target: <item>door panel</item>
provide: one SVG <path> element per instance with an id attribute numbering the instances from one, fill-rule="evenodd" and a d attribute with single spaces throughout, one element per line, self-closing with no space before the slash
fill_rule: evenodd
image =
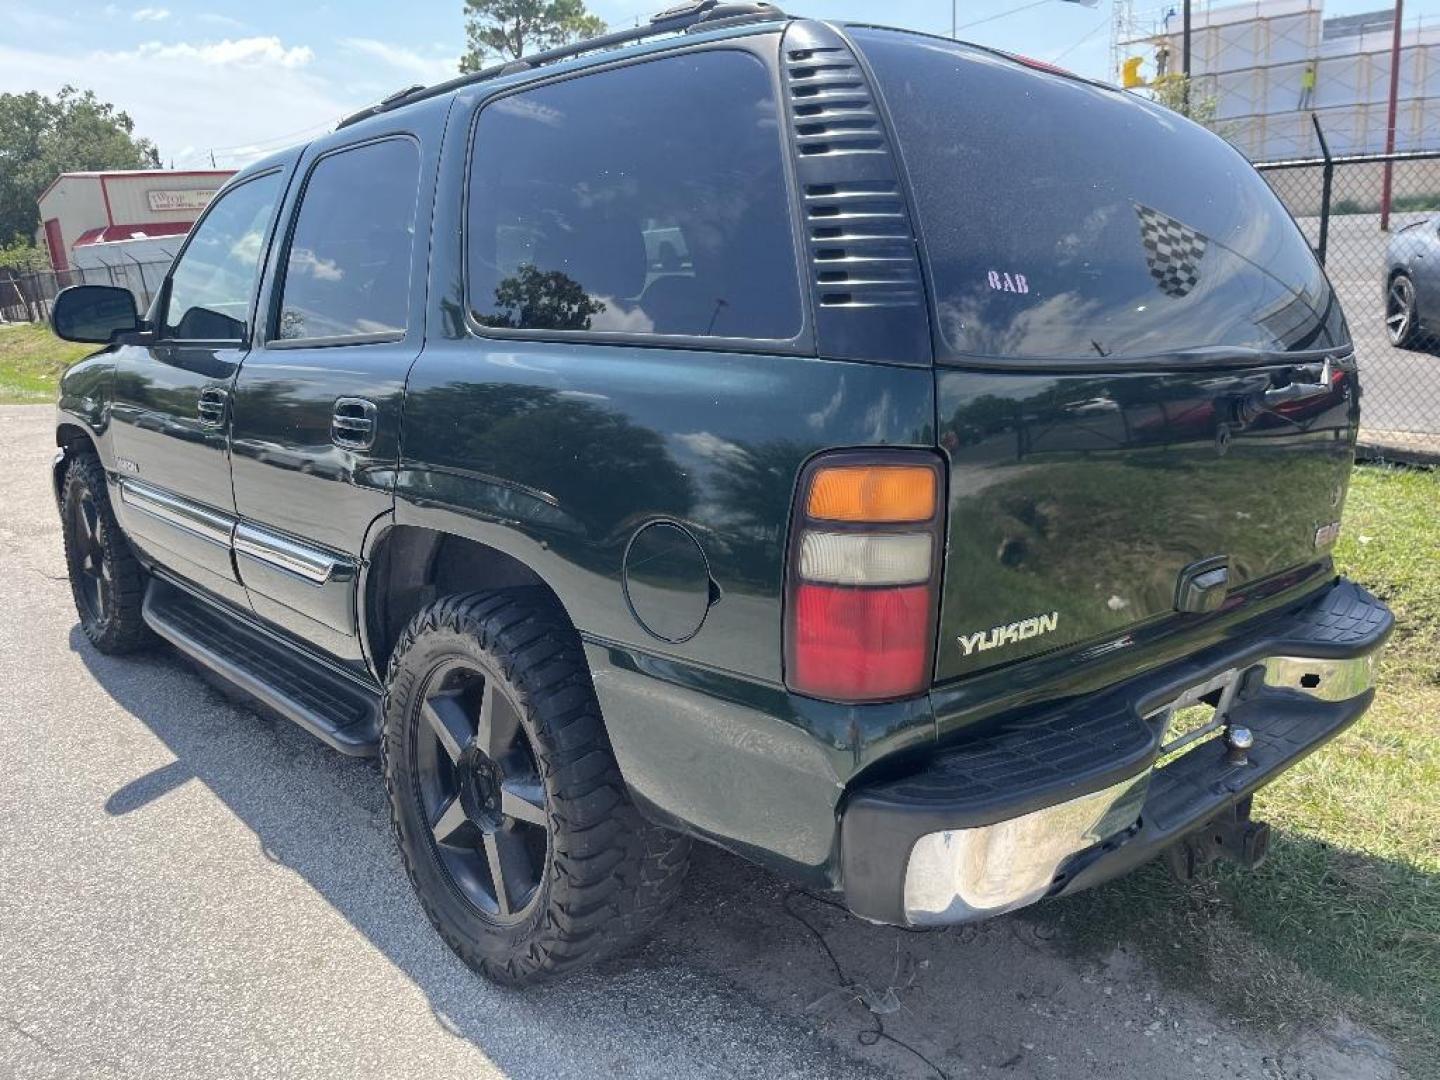
<path id="1" fill-rule="evenodd" d="M 208 387 L 228 388 L 244 351 L 237 347 L 196 348 L 161 344 L 150 347 L 124 347 L 117 357 L 111 428 L 117 463 L 124 478 L 118 513 L 127 532 L 148 557 L 199 585 L 234 601 L 245 603 L 231 566 L 229 536 L 233 513 L 225 430 L 200 415 L 200 396 Z M 208 520 L 214 528 L 196 529 L 185 518 Z"/>
<path id="2" fill-rule="evenodd" d="M 230 534 L 235 519 L 228 450 L 229 394 L 246 350 L 260 263 L 284 187 L 284 169 L 261 174 L 223 192 L 197 225 L 168 278 L 157 311 L 156 342 L 123 347 L 117 352 L 112 409 L 112 429 L 117 468 L 122 478 L 117 510 L 127 531 L 148 557 L 189 581 L 241 605 L 247 601 L 232 566 Z"/>
<path id="3" fill-rule="evenodd" d="M 246 358 L 233 390 L 232 473 L 237 516 L 236 562 L 253 610 L 289 633 L 357 667 L 365 662 L 356 630 L 355 592 L 362 545 L 371 524 L 392 510 L 405 376 L 422 343 L 417 314 L 423 301 L 424 273 L 411 265 L 425 255 L 429 200 L 419 194 L 433 185 L 433 156 L 422 152 L 424 138 L 439 139 L 448 103 L 441 102 L 405 119 L 419 129 L 367 138 L 348 130 L 309 151 L 305 181 L 285 209 L 290 234 L 274 253 L 261 308 L 266 312 L 265 343 Z"/>
<path id="4" fill-rule="evenodd" d="M 240 575 L 258 602 L 258 610 L 276 621 L 289 624 L 288 613 L 301 613 L 307 622 L 291 628 L 309 629 L 312 636 L 350 638 L 355 624 L 354 588 L 356 559 L 306 545 L 243 522 L 235 531 L 235 553 Z M 308 624 L 317 622 L 331 634 Z"/>
<path id="5" fill-rule="evenodd" d="M 391 510 L 404 376 L 417 349 L 400 344 L 319 349 L 258 350 L 248 358 L 236 384 L 233 409 L 233 476 L 237 513 L 236 562 L 255 612 L 340 658 L 359 661 L 362 656 L 355 636 L 354 585 L 363 539 L 371 523 Z M 372 445 L 361 450 L 335 444 L 335 403 L 360 391 L 375 407 Z"/>
<path id="6" fill-rule="evenodd" d="M 1412 247 L 1412 254 L 1408 268 L 1416 288 L 1416 305 L 1426 328 L 1440 327 L 1440 240 L 1437 236 L 1437 223 L 1427 222 L 1416 229 L 1416 240 Z"/>

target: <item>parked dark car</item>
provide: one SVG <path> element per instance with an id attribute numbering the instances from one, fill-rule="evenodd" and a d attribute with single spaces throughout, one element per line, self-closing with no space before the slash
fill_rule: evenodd
<path id="1" fill-rule="evenodd" d="M 1220 138 L 1138 97 L 971 45 L 902 31 L 788 18 L 771 8 L 706 0 L 642 28 L 395 96 L 312 143 L 249 166 L 215 197 L 143 319 L 114 289 L 64 292 L 53 319 L 61 336 L 107 344 L 62 379 L 54 479 L 82 630 L 100 651 L 124 653 L 161 637 L 345 753 L 381 755 L 399 847 L 426 912 L 459 955 L 492 978 L 523 983 L 618 950 L 650 926 L 678 892 L 692 837 L 724 846 L 875 921 L 922 927 L 976 919 L 1092 886 L 1166 851 L 1186 874 L 1219 853 L 1254 865 L 1269 835 L 1250 815 L 1251 794 L 1362 715 L 1391 614 L 1332 566 L 1360 414 L 1350 339 L 1332 289 L 1291 219 L 1250 166 Z"/>
<path id="2" fill-rule="evenodd" d="M 1387 333 L 1392 344 L 1401 348 L 1434 348 L 1440 335 L 1440 217 L 1429 217 L 1392 232 L 1387 244 L 1385 270 L 1385 320 Z"/>

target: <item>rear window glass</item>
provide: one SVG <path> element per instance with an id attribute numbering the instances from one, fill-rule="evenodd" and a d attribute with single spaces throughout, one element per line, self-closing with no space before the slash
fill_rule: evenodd
<path id="1" fill-rule="evenodd" d="M 929 264 L 942 351 L 953 356 L 1030 359 L 1131 358 L 1213 346 L 1288 351 L 1331 347 L 1346 339 L 1339 310 L 1308 244 L 1262 178 L 1219 137 L 1128 94 L 1061 76 L 1042 74 L 999 56 L 953 42 L 893 31 L 856 27 L 851 34 L 869 59 L 892 118 L 911 182 Z"/>
<path id="2" fill-rule="evenodd" d="M 801 330 L 802 312 L 775 99 L 768 71 L 755 57 L 728 49 L 663 59 L 558 82 L 504 97 L 482 109 L 475 129 L 468 217 L 468 294 L 474 317 L 482 325 L 498 328 L 789 340 Z"/>

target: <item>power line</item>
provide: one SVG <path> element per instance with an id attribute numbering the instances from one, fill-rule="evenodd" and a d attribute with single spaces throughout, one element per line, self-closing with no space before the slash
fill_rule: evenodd
<path id="1" fill-rule="evenodd" d="M 1051 1 L 1049 0 L 1032 0 L 1032 2 L 994 14 L 985 18 L 955 27 L 956 32 L 964 30 L 987 23 L 1040 6 Z"/>
<path id="2" fill-rule="evenodd" d="M 326 121 L 317 124 L 313 124 L 304 128 L 259 140 L 224 146 L 207 147 L 205 151 L 221 153 L 231 150 L 247 149 L 281 143 L 321 130 L 327 130 L 333 125 L 333 121 Z"/>
<path id="3" fill-rule="evenodd" d="M 1095 36 L 1101 30 L 1106 28 L 1108 22 L 1102 21 L 1089 32 L 1066 48 L 1054 57 L 1052 62 L 1058 62 L 1067 56 L 1080 46 Z"/>
<path id="4" fill-rule="evenodd" d="M 246 152 L 246 156 L 262 155 L 282 148 L 305 137 L 315 136 L 329 131 L 333 126 L 333 121 L 327 121 L 254 142 L 243 143 L 226 146 L 199 148 L 179 159 L 182 165 L 197 161 L 203 163 L 208 159 L 213 168 L 215 156 L 226 157 L 233 157 L 235 152 Z"/>

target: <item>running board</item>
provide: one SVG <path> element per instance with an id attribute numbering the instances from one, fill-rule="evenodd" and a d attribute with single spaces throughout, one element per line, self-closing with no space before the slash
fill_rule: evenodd
<path id="1" fill-rule="evenodd" d="M 153 630 L 183 652 L 342 753 L 354 756 L 372 756 L 378 754 L 381 722 L 381 695 L 346 677 L 231 612 L 160 579 L 152 578 L 144 599 L 143 618 Z"/>

